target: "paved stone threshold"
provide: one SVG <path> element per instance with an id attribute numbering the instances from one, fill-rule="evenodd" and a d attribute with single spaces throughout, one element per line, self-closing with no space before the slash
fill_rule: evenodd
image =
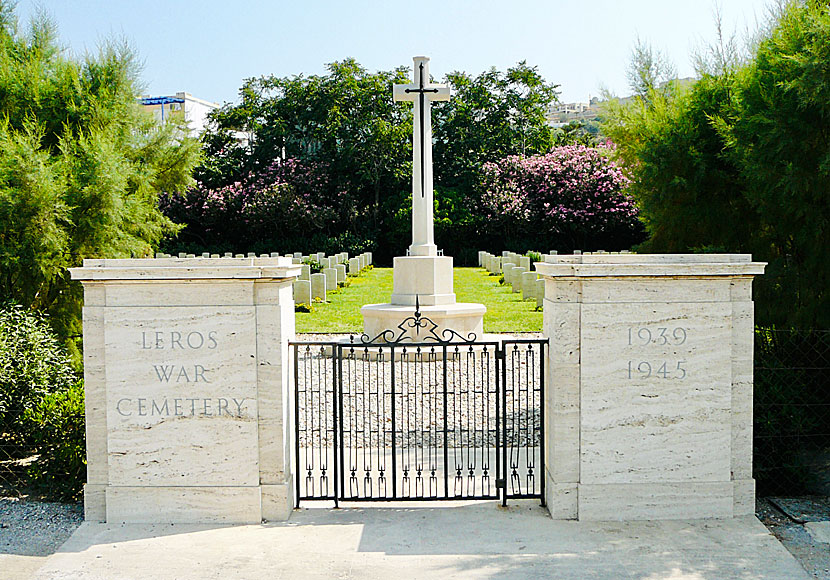
<path id="1" fill-rule="evenodd" d="M 457 502 L 438 505 L 387 504 L 335 509 L 296 509 L 288 522 L 231 527 L 200 525 L 124 525 L 84 523 L 67 543 L 34 576 L 39 579 L 218 578 L 340 578 L 382 579 L 391 578 L 573 578 L 705 580 L 749 579 L 804 580 L 810 578 L 798 563 L 755 517 L 685 522 L 597 522 L 553 521 L 536 502 L 528 501 L 501 508 L 494 502 Z"/>

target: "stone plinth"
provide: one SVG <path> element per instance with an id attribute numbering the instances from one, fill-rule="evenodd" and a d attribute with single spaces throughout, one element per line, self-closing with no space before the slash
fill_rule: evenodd
<path id="1" fill-rule="evenodd" d="M 453 261 L 452 257 L 436 256 L 407 256 L 393 258 L 393 291 L 390 304 L 414 306 L 418 296 L 419 303 L 424 306 L 455 304 L 455 295 L 453 291 Z"/>
<path id="2" fill-rule="evenodd" d="M 438 334 L 447 329 L 453 330 L 466 337 L 472 333 L 479 339 L 483 336 L 483 319 L 486 309 L 483 305 L 470 303 L 456 303 L 453 288 L 453 258 L 444 256 L 407 256 L 394 258 L 393 283 L 393 292 L 390 304 L 371 304 L 360 308 L 364 321 L 364 332 L 372 339 L 385 330 L 393 330 L 395 335 L 399 334 L 397 327 L 407 318 L 414 314 L 416 302 L 420 305 L 420 313 L 438 325 Z M 417 343 L 419 336 L 410 331 L 406 336 Z"/>
<path id="3" fill-rule="evenodd" d="M 264 519 L 287 519 L 293 504 L 290 439 L 291 433 L 288 342 L 294 335 L 292 280 L 301 272 L 289 257 L 269 258 L 232 258 L 85 260 L 83 268 L 71 269 L 72 277 L 84 284 L 84 351 L 88 482 L 85 487 L 86 519 L 94 521 L 152 523 L 256 523 Z"/>
<path id="4" fill-rule="evenodd" d="M 427 306 L 421 306 L 420 311 L 423 317 L 428 318 L 437 324 L 436 334 L 440 337 L 445 329 L 453 330 L 465 338 L 472 332 L 479 341 L 483 335 L 483 318 L 487 308 L 480 304 L 470 303 L 456 303 L 447 305 Z M 414 314 L 414 307 L 410 306 L 386 304 L 373 304 L 364 306 L 360 309 L 364 319 L 364 331 L 371 340 L 386 330 L 393 330 L 396 337 L 400 334 L 398 326 L 403 321 Z M 425 339 L 423 333 L 419 335 L 410 330 L 404 335 L 414 342 Z"/>
<path id="5" fill-rule="evenodd" d="M 684 255 L 588 254 L 571 256 L 549 256 L 535 267 L 545 280 L 544 327 L 550 342 L 545 410 L 547 503 L 554 518 L 590 520 L 615 519 L 682 519 L 750 515 L 754 509 L 754 483 L 751 470 L 752 442 L 753 304 L 751 298 L 752 277 L 763 273 L 764 264 L 752 262 L 749 255 Z"/>

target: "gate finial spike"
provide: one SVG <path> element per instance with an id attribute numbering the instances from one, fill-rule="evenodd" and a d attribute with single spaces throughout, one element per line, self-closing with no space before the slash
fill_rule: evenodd
<path id="1" fill-rule="evenodd" d="M 416 299 L 415 312 L 414 314 L 416 319 L 420 317 L 419 304 L 419 295 L 416 294 Z"/>

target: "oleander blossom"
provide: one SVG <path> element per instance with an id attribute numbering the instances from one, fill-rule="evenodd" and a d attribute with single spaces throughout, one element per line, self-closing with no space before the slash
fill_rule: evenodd
<path id="1" fill-rule="evenodd" d="M 300 234 L 328 229 L 338 222 L 338 209 L 345 195 L 343 191 L 330 192 L 328 167 L 323 163 L 304 162 L 294 159 L 278 160 L 258 172 L 250 173 L 241 180 L 218 188 L 207 188 L 198 184 L 181 195 L 164 194 L 160 198 L 160 209 L 175 221 L 199 225 L 209 238 L 221 239 L 228 229 L 243 228 L 254 236 L 260 231 L 265 235 L 276 230 L 285 234 Z"/>
<path id="2" fill-rule="evenodd" d="M 631 180 L 608 154 L 615 146 L 609 142 L 599 147 L 573 145 L 556 147 L 547 154 L 527 157 L 510 156 L 496 163 L 489 162 L 482 167 L 482 183 L 481 210 L 489 223 L 497 223 L 509 230 L 533 228 L 540 234 L 559 234 L 572 235 L 576 230 L 589 235 L 611 230 L 636 228 L 638 210 L 633 200 L 626 192 Z"/>

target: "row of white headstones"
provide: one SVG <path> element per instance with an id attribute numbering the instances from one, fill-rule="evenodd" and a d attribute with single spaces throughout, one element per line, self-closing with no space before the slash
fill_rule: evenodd
<path id="1" fill-rule="evenodd" d="M 295 304 L 310 304 L 315 301 L 327 301 L 327 294 L 335 290 L 346 282 L 347 278 L 360 276 L 372 263 L 372 252 L 366 252 L 350 258 L 348 252 L 342 252 L 329 256 L 322 252 L 307 255 L 296 253 L 285 255 L 292 258 L 292 263 L 301 265 L 301 274 L 293 284 L 293 296 Z M 311 272 L 311 262 L 317 263 L 321 270 L 315 274 Z"/>
<path id="2" fill-rule="evenodd" d="M 529 256 L 507 251 L 502 252 L 500 257 L 485 251 L 478 251 L 478 265 L 485 269 L 493 276 L 503 275 L 505 284 L 510 285 L 514 293 L 520 293 L 523 301 L 534 300 L 538 308 L 542 307 L 544 296 L 544 281 L 539 278 L 538 274 L 534 269 L 533 262 Z M 543 260 L 547 254 L 542 254 Z"/>

